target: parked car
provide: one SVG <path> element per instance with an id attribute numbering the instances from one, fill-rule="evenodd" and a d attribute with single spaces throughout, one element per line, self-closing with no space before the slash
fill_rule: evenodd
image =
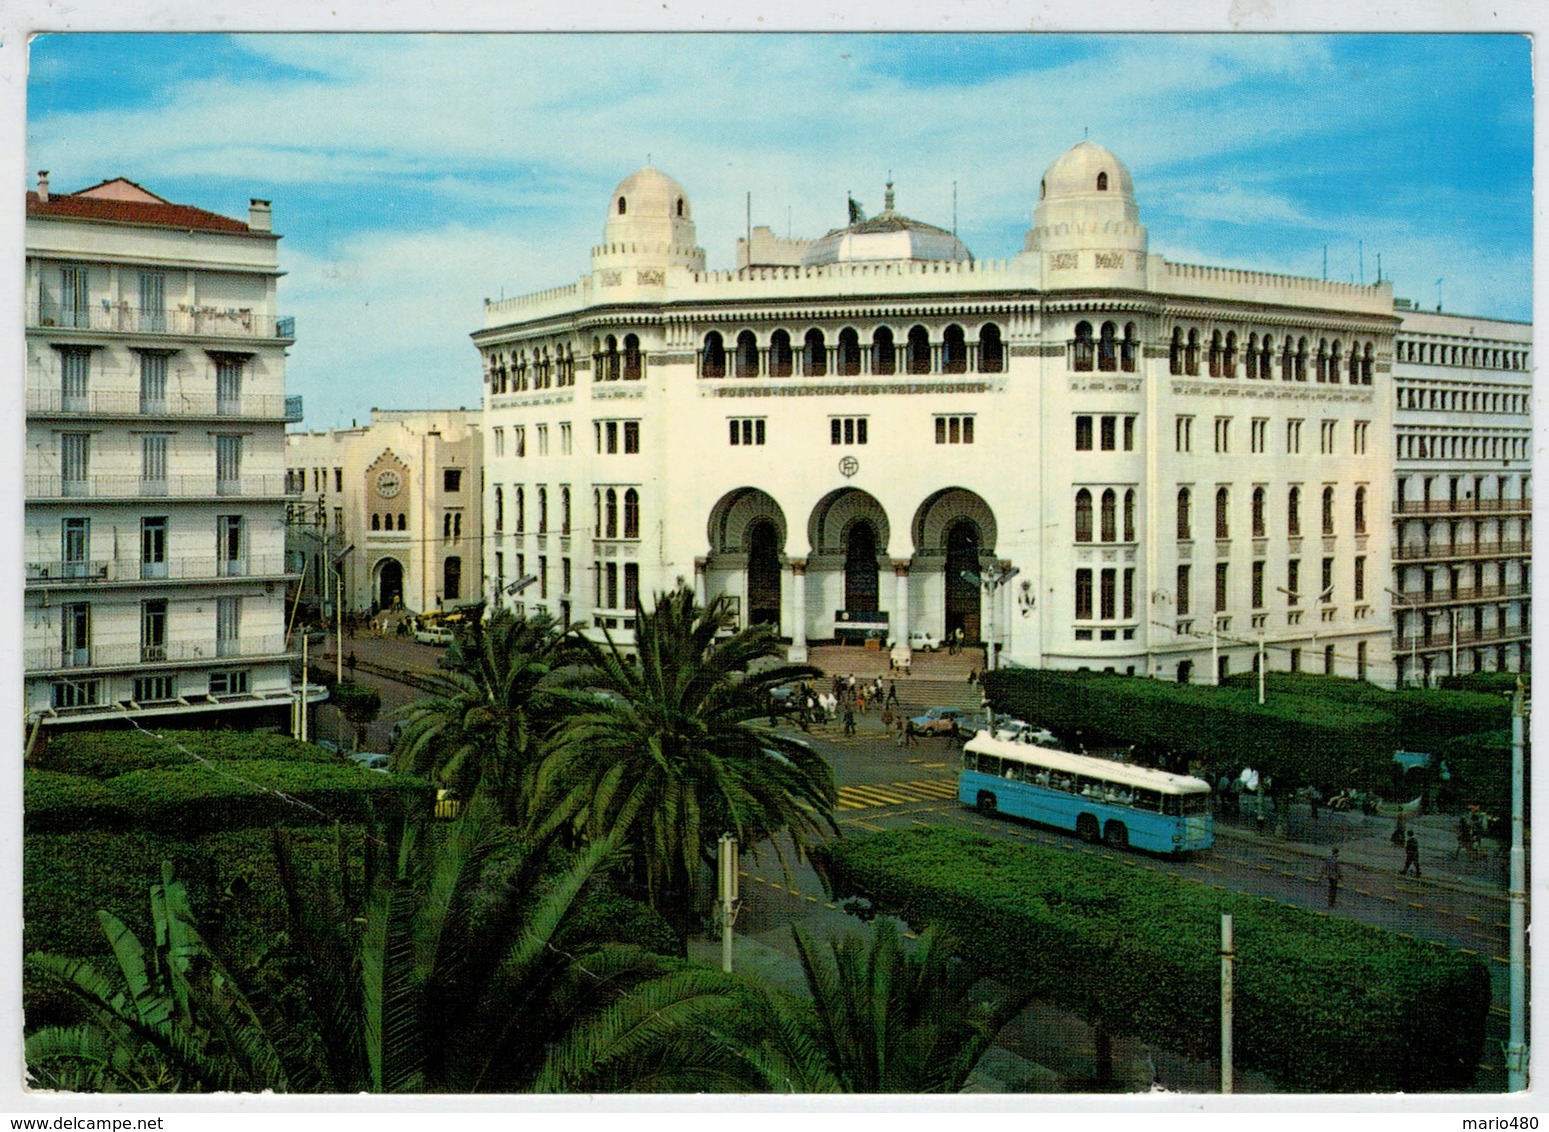
<path id="1" fill-rule="evenodd" d="M 968 712 L 957 707 L 930 707 L 922 714 L 913 718 L 909 721 L 917 732 L 935 735 L 956 735 L 971 730 L 975 721 Z"/>
<path id="2" fill-rule="evenodd" d="M 351 752 L 348 757 L 352 762 L 364 769 L 381 771 L 386 772 L 389 768 L 391 758 L 390 754 L 375 752 Z"/>
<path id="3" fill-rule="evenodd" d="M 1041 746 L 1056 747 L 1060 744 L 1054 734 L 1045 728 L 1035 726 L 1019 719 L 1005 719 L 996 725 L 994 736 L 998 740 L 1024 743 Z"/>
<path id="4" fill-rule="evenodd" d="M 342 751 L 340 745 L 336 742 L 332 740 L 319 738 L 312 741 L 314 745 L 334 756 L 342 756 Z"/>
<path id="5" fill-rule="evenodd" d="M 437 646 L 448 646 L 454 641 L 454 634 L 452 630 L 443 626 L 430 626 L 416 630 L 414 635 L 417 642 Z"/>
<path id="6" fill-rule="evenodd" d="M 924 630 L 916 630 L 909 635 L 909 646 L 911 650 L 920 650 L 928 652 L 933 652 L 939 649 L 942 643 L 940 638 Z"/>

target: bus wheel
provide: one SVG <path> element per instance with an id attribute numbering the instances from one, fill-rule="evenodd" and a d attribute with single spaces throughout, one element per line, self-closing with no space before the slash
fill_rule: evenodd
<path id="1" fill-rule="evenodd" d="M 986 816 L 994 816 L 997 811 L 997 804 L 996 797 L 988 792 L 980 792 L 977 799 L 977 808 L 980 813 Z"/>
<path id="2" fill-rule="evenodd" d="M 1076 828 L 1077 835 L 1087 841 L 1096 842 L 1100 840 L 1100 831 L 1096 817 L 1089 813 L 1084 813 L 1078 816 Z"/>
<path id="3" fill-rule="evenodd" d="M 1118 849 L 1122 849 L 1128 846 L 1127 827 L 1120 821 L 1110 821 L 1107 825 L 1105 832 L 1105 840 L 1109 846 Z"/>

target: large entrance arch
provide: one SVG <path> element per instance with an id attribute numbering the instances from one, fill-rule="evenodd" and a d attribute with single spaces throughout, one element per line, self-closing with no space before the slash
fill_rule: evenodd
<path id="1" fill-rule="evenodd" d="M 875 612 L 879 610 L 879 582 L 877 532 L 870 522 L 860 518 L 850 525 L 845 535 L 844 584 L 844 609 L 850 612 Z"/>
<path id="2" fill-rule="evenodd" d="M 915 623 L 928 630 L 951 636 L 961 629 L 965 642 L 982 643 L 989 627 L 980 579 L 994 561 L 998 532 L 995 515 L 979 494 L 960 487 L 947 487 L 927 496 L 914 515 L 912 531 L 915 553 L 911 571 L 921 579 L 921 607 Z"/>
<path id="3" fill-rule="evenodd" d="M 742 625 L 770 625 L 779 633 L 782 623 L 782 557 L 786 541 L 786 522 L 780 505 L 766 492 L 746 486 L 727 493 L 712 508 L 707 529 L 710 551 L 705 562 L 707 598 L 725 595 L 734 600 Z"/>
<path id="4" fill-rule="evenodd" d="M 392 558 L 384 558 L 378 562 L 375 568 L 376 576 L 375 590 L 378 607 L 384 610 L 392 609 L 402 604 L 404 588 L 404 576 L 402 564 Z"/>
<path id="5" fill-rule="evenodd" d="M 944 575 L 945 634 L 951 639 L 960 629 L 966 642 L 977 644 L 980 639 L 981 618 L 979 572 L 981 537 L 977 524 L 967 519 L 959 519 L 947 530 Z"/>
<path id="6" fill-rule="evenodd" d="M 814 507 L 808 521 L 809 542 L 812 549 L 806 566 L 813 597 L 821 603 L 826 622 L 841 639 L 856 640 L 868 637 L 882 639 L 895 636 L 896 603 L 881 590 L 880 577 L 884 569 L 891 536 L 888 516 L 878 500 L 865 490 L 845 486 L 823 496 Z"/>
<path id="7" fill-rule="evenodd" d="M 748 529 L 748 625 L 772 625 L 778 630 L 780 626 L 780 533 L 770 519 L 758 519 Z"/>

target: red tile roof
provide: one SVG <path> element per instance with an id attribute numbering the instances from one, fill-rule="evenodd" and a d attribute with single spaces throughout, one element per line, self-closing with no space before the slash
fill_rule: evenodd
<path id="1" fill-rule="evenodd" d="M 40 201 L 36 193 L 28 191 L 26 198 L 26 212 L 29 217 L 72 219 L 184 229 L 246 233 L 250 232 L 248 224 L 192 206 L 88 197 L 76 194 L 50 195 L 46 202 Z M 270 232 L 253 233 L 268 237 Z"/>

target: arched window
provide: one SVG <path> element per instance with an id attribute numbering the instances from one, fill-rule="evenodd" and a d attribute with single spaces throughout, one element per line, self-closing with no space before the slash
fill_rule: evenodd
<path id="1" fill-rule="evenodd" d="M 1222 376 L 1229 378 L 1236 378 L 1237 350 L 1237 337 L 1233 330 L 1227 333 L 1226 337 L 1224 353 L 1222 361 Z"/>
<path id="2" fill-rule="evenodd" d="M 635 539 L 639 537 L 639 498 L 636 489 L 630 488 L 624 493 L 623 537 L 627 539 Z"/>
<path id="3" fill-rule="evenodd" d="M 885 325 L 877 328 L 873 335 L 872 372 L 879 375 L 892 375 L 896 368 L 896 354 L 893 331 Z"/>
<path id="4" fill-rule="evenodd" d="M 519 485 L 514 488 L 513 500 L 515 505 L 514 528 L 516 533 L 525 533 L 525 491 L 523 486 Z"/>
<path id="5" fill-rule="evenodd" d="M 679 218 L 684 216 L 684 201 L 682 197 L 678 197 L 676 200 L 676 214 Z"/>
<path id="6" fill-rule="evenodd" d="M 602 528 L 603 519 L 602 498 L 600 489 L 594 489 L 594 537 L 601 538 L 603 527 Z"/>
<path id="7" fill-rule="evenodd" d="M 1301 535 L 1300 522 L 1300 491 L 1299 487 L 1294 486 L 1289 489 L 1287 504 L 1287 533 L 1291 538 Z"/>
<path id="8" fill-rule="evenodd" d="M 618 503 L 616 490 L 610 487 L 605 494 L 605 514 L 604 537 L 611 539 L 618 537 Z"/>
<path id="9" fill-rule="evenodd" d="M 726 366 L 724 343 L 721 334 L 716 331 L 711 331 L 706 334 L 701 357 L 701 369 L 700 376 L 704 378 L 721 378 L 725 376 Z"/>
<path id="10" fill-rule="evenodd" d="M 1097 177 L 1096 187 L 1098 191 L 1107 191 L 1108 187 L 1108 174 L 1104 171 L 1100 171 Z"/>
<path id="11" fill-rule="evenodd" d="M 1079 372 L 1091 371 L 1093 367 L 1094 344 L 1092 325 L 1084 320 L 1077 323 L 1075 329 L 1075 336 L 1072 343 L 1072 368 Z"/>
<path id="12" fill-rule="evenodd" d="M 619 215 L 625 215 L 627 211 L 627 205 L 625 197 L 622 196 L 618 198 L 617 207 L 617 211 Z"/>
<path id="13" fill-rule="evenodd" d="M 1123 508 L 1124 542 L 1135 542 L 1135 501 L 1136 493 L 1132 488 L 1125 492 Z"/>
<path id="14" fill-rule="evenodd" d="M 1120 346 L 1121 368 L 1123 372 L 1135 372 L 1138 352 L 1138 344 L 1135 323 L 1126 323 L 1123 339 Z"/>
<path id="15" fill-rule="evenodd" d="M 405 513 L 397 513 L 397 530 L 401 532 L 406 531 L 406 517 Z"/>
<path id="16" fill-rule="evenodd" d="M 1090 491 L 1084 488 L 1078 491 L 1075 498 L 1075 542 L 1092 542 L 1092 499 Z"/>
<path id="17" fill-rule="evenodd" d="M 1199 376 L 1199 333 L 1197 329 L 1191 329 L 1188 334 L 1185 356 L 1185 371 L 1188 376 Z"/>
<path id="18" fill-rule="evenodd" d="M 1295 359 L 1295 380 L 1299 382 L 1306 382 L 1308 347 L 1306 338 L 1302 337 L 1298 341 L 1297 351 Z"/>
<path id="19" fill-rule="evenodd" d="M 1246 352 L 1246 371 L 1245 375 L 1247 379 L 1256 379 L 1258 375 L 1258 340 L 1256 334 L 1250 334 Z"/>
<path id="20" fill-rule="evenodd" d="M 1187 487 L 1179 489 L 1177 496 L 1176 519 L 1176 537 L 1181 540 L 1192 539 L 1191 492 Z"/>
<path id="21" fill-rule="evenodd" d="M 1208 372 L 1211 377 L 1222 377 L 1223 349 L 1222 333 L 1218 330 L 1212 333 L 1208 354 Z"/>
<path id="22" fill-rule="evenodd" d="M 618 381 L 621 375 L 620 360 L 617 339 L 612 335 L 608 335 L 606 339 L 606 381 Z M 545 350 L 545 377 L 547 369 L 547 358 Z M 547 387 L 546 379 L 543 386 Z"/>
<path id="23" fill-rule="evenodd" d="M 931 364 L 929 334 L 925 327 L 917 325 L 909 329 L 906 345 L 906 372 L 911 375 L 929 374 Z M 959 329 L 959 338 L 961 341 L 961 333 Z"/>
<path id="24" fill-rule="evenodd" d="M 784 378 L 792 375 L 792 351 L 789 333 L 783 329 L 777 329 L 771 334 L 769 352 L 769 374 L 773 377 Z"/>
<path id="25" fill-rule="evenodd" d="M 537 490 L 538 526 L 538 534 L 548 534 L 548 504 L 547 489 L 546 485 L 540 485 Z"/>
<path id="26" fill-rule="evenodd" d="M 1259 378 L 1263 380 L 1272 380 L 1273 343 L 1272 336 L 1266 334 L 1263 339 L 1259 370 Z"/>
<path id="27" fill-rule="evenodd" d="M 382 529 L 381 524 L 381 517 L 380 513 L 372 513 L 372 525 L 371 529 L 374 531 L 378 531 Z"/>
<path id="28" fill-rule="evenodd" d="M 1251 501 L 1251 526 L 1252 536 L 1256 538 L 1265 537 L 1265 489 L 1261 486 L 1256 486 L 1252 492 Z"/>
<path id="29" fill-rule="evenodd" d="M 1229 493 L 1227 487 L 1220 487 L 1217 491 L 1215 501 L 1215 527 L 1217 539 L 1229 539 Z"/>
<path id="30" fill-rule="evenodd" d="M 1354 502 L 1354 526 L 1356 534 L 1363 535 L 1367 533 L 1366 518 L 1366 506 L 1367 490 L 1365 486 L 1358 486 L 1355 491 Z"/>
<path id="31" fill-rule="evenodd" d="M 1116 493 L 1111 489 L 1105 489 L 1101 497 L 1100 504 L 1100 536 L 1102 542 L 1113 542 L 1117 540 L 1116 519 Z"/>
<path id="32" fill-rule="evenodd" d="M 1361 360 L 1361 384 L 1367 385 L 1371 384 L 1374 358 L 1373 353 L 1373 346 L 1369 341 L 1365 346 L 1363 356 Z"/>
<path id="33" fill-rule="evenodd" d="M 1182 328 L 1174 327 L 1169 350 L 1169 373 L 1174 376 L 1183 374 L 1184 352 Z"/>
<path id="34" fill-rule="evenodd" d="M 1294 381 L 1295 373 L 1295 357 L 1294 344 L 1288 336 L 1284 342 L 1281 357 L 1281 381 Z"/>
<path id="35" fill-rule="evenodd" d="M 861 365 L 861 353 L 857 331 L 852 328 L 846 328 L 839 334 L 838 347 L 838 375 L 843 376 L 859 376 Z"/>
<path id="36" fill-rule="evenodd" d="M 453 518 L 452 513 L 449 512 L 444 515 L 444 528 L 443 537 L 449 540 L 452 536 L 452 526 Z"/>
<path id="37" fill-rule="evenodd" d="M 500 532 L 504 530 L 504 496 L 502 486 L 496 485 L 493 495 L 493 523 L 495 531 Z"/>
<path id="38" fill-rule="evenodd" d="M 1341 381 L 1342 350 L 1340 341 L 1336 339 L 1331 343 L 1329 369 L 1329 381 L 1336 384 Z"/>
<path id="39" fill-rule="evenodd" d="M 443 596 L 446 601 L 458 600 L 461 596 L 461 559 L 457 556 L 449 556 L 444 560 L 443 581 Z"/>
<path id="40" fill-rule="evenodd" d="M 736 351 L 736 376 L 740 378 L 757 377 L 759 368 L 759 353 L 755 336 L 751 330 L 744 330 L 738 335 Z"/>
<path id="41" fill-rule="evenodd" d="M 571 502 L 571 491 L 568 485 L 561 488 L 561 533 L 568 536 L 571 532 L 571 517 L 572 513 Z"/>
<path id="42" fill-rule="evenodd" d="M 999 326 L 991 322 L 981 328 L 979 338 L 978 373 L 998 373 L 1004 370 L 1004 351 Z"/>
<path id="43" fill-rule="evenodd" d="M 1333 535 L 1335 531 L 1335 489 L 1331 486 L 1325 486 L 1322 495 L 1322 509 L 1321 514 L 1323 535 Z"/>
<path id="44" fill-rule="evenodd" d="M 1117 325 L 1111 321 L 1106 321 L 1101 325 L 1098 347 L 1098 370 L 1106 372 L 1114 372 L 1118 369 L 1117 346 Z"/>
<path id="45" fill-rule="evenodd" d="M 1315 368 L 1316 382 L 1321 383 L 1327 383 L 1329 379 L 1329 357 L 1326 339 L 1320 339 L 1317 351 Z"/>
<path id="46" fill-rule="evenodd" d="M 968 344 L 963 335 L 963 328 L 954 322 L 941 332 L 941 373 L 968 373 Z M 930 369 L 930 343 L 925 343 L 926 369 Z M 983 358 L 979 361 L 980 373 L 985 372 Z M 1000 365 L 997 361 L 994 373 L 1000 371 Z M 997 349 L 1000 339 L 996 337 Z"/>
<path id="47" fill-rule="evenodd" d="M 803 353 L 803 373 L 808 376 L 824 376 L 827 371 L 827 355 L 824 336 L 821 330 L 811 329 L 805 334 Z"/>
<path id="48" fill-rule="evenodd" d="M 634 334 L 625 335 L 624 343 L 623 366 L 623 380 L 639 380 L 642 375 L 642 359 L 639 338 Z"/>

